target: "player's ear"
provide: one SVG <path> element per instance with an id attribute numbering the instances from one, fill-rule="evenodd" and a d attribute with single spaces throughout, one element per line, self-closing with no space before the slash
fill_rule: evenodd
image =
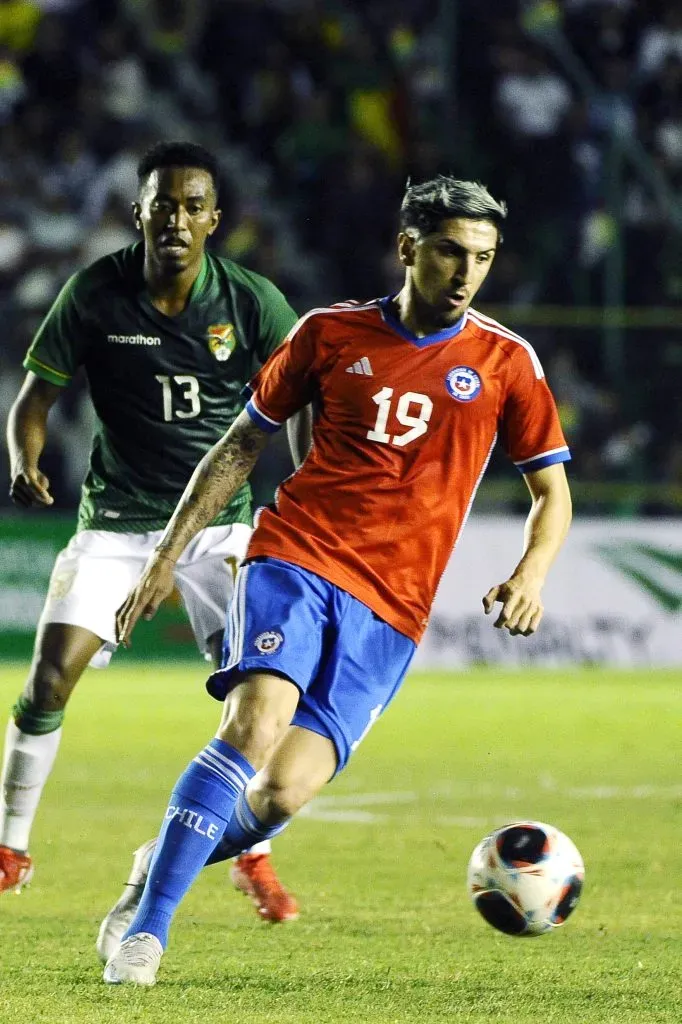
<path id="1" fill-rule="evenodd" d="M 134 224 L 137 230 L 142 230 L 141 215 L 141 206 L 139 202 L 133 201 L 131 205 L 133 214 L 133 218 Z"/>
<path id="2" fill-rule="evenodd" d="M 415 247 L 415 241 L 410 235 L 405 232 L 401 232 L 398 236 L 398 256 L 401 264 L 407 267 L 414 265 Z"/>
<path id="3" fill-rule="evenodd" d="M 210 227 L 208 231 L 209 236 L 213 234 L 217 228 L 222 216 L 222 211 L 219 209 L 215 209 L 212 214 Z"/>

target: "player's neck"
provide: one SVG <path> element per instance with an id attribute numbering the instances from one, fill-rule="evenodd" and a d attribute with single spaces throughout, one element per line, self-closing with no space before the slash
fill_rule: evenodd
<path id="1" fill-rule="evenodd" d="M 413 289 L 412 290 L 407 282 L 402 289 L 392 300 L 392 305 L 397 318 L 405 329 L 419 339 L 437 333 L 443 329 L 443 324 L 437 322 L 435 318 L 429 315 L 429 309 L 420 303 Z"/>
<path id="2" fill-rule="evenodd" d="M 162 314 L 168 316 L 174 316 L 184 311 L 187 305 L 192 288 L 201 270 L 203 255 L 199 260 L 178 273 L 166 271 L 151 260 L 145 257 L 144 270 L 144 277 L 151 303 Z"/>

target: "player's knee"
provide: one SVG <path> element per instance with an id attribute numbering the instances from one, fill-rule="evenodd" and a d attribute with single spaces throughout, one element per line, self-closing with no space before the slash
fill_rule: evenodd
<path id="1" fill-rule="evenodd" d="M 77 681 L 64 665 L 51 658 L 40 657 L 34 663 L 25 691 L 25 695 L 36 710 L 47 712 L 63 710 Z"/>
<path id="2" fill-rule="evenodd" d="M 273 751 L 289 723 L 287 716 L 258 698 L 242 697 L 234 711 L 221 726 L 218 737 L 238 748 L 257 768 L 265 763 Z"/>
<path id="3" fill-rule="evenodd" d="M 304 779 L 292 780 L 282 780 L 269 776 L 267 770 L 255 779 L 253 785 L 249 787 L 249 799 L 252 804 L 254 811 L 260 819 L 271 824 L 293 817 L 316 793 Z"/>
<path id="4" fill-rule="evenodd" d="M 29 736 L 42 736 L 56 731 L 61 727 L 64 717 L 64 712 L 63 708 L 52 710 L 45 710 L 35 705 L 22 693 L 12 709 L 12 716 L 15 724 L 19 731 Z"/>

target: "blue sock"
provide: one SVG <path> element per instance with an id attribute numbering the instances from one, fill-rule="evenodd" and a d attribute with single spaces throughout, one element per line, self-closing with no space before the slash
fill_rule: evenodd
<path id="1" fill-rule="evenodd" d="M 207 866 L 236 856 L 261 841 L 272 838 L 284 830 L 289 823 L 290 819 L 273 826 L 267 826 L 258 819 L 248 804 L 245 791 L 243 789 L 234 807 L 234 811 L 226 826 L 221 839 L 212 852 L 207 861 Z"/>
<path id="2" fill-rule="evenodd" d="M 172 793 L 140 904 L 135 917 L 123 938 L 142 931 L 154 934 L 165 948 L 173 914 L 220 839 L 240 794 L 256 770 L 233 746 L 215 738 L 193 760 L 178 781 Z"/>

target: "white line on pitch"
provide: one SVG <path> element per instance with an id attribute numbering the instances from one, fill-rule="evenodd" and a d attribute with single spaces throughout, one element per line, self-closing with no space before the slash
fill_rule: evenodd
<path id="1" fill-rule="evenodd" d="M 388 815 L 365 810 L 366 807 L 403 805 L 421 802 L 427 803 L 435 798 L 456 798 L 488 796 L 501 797 L 505 799 L 529 798 L 538 792 L 535 788 L 521 789 L 517 787 L 505 787 L 497 789 L 491 784 L 454 783 L 435 787 L 421 797 L 416 791 L 404 791 L 342 794 L 317 798 L 299 812 L 299 816 L 319 821 L 361 824 L 375 824 L 387 820 Z M 682 796 L 682 785 L 663 786 L 648 784 L 625 786 L 561 787 L 553 781 L 549 787 L 546 780 L 541 780 L 539 787 L 540 791 L 550 789 L 555 795 L 571 798 L 601 800 L 626 799 L 676 799 Z M 460 827 L 493 827 L 508 820 L 509 816 L 481 817 L 456 815 L 437 817 L 436 824 Z"/>
<path id="2" fill-rule="evenodd" d="M 417 802 L 420 797 L 419 793 L 412 791 L 386 791 L 380 792 L 343 794 L 317 797 L 314 802 L 318 805 L 333 807 L 342 807 L 346 806 L 359 807 L 392 804 L 403 804 Z"/>
<path id="3" fill-rule="evenodd" d="M 343 794 L 318 797 L 300 811 L 299 815 L 315 820 L 334 822 L 351 822 L 359 824 L 373 824 L 386 820 L 387 815 L 374 813 L 362 809 L 368 806 L 402 805 L 417 802 L 420 794 L 412 791 L 388 791 L 369 793 Z"/>

